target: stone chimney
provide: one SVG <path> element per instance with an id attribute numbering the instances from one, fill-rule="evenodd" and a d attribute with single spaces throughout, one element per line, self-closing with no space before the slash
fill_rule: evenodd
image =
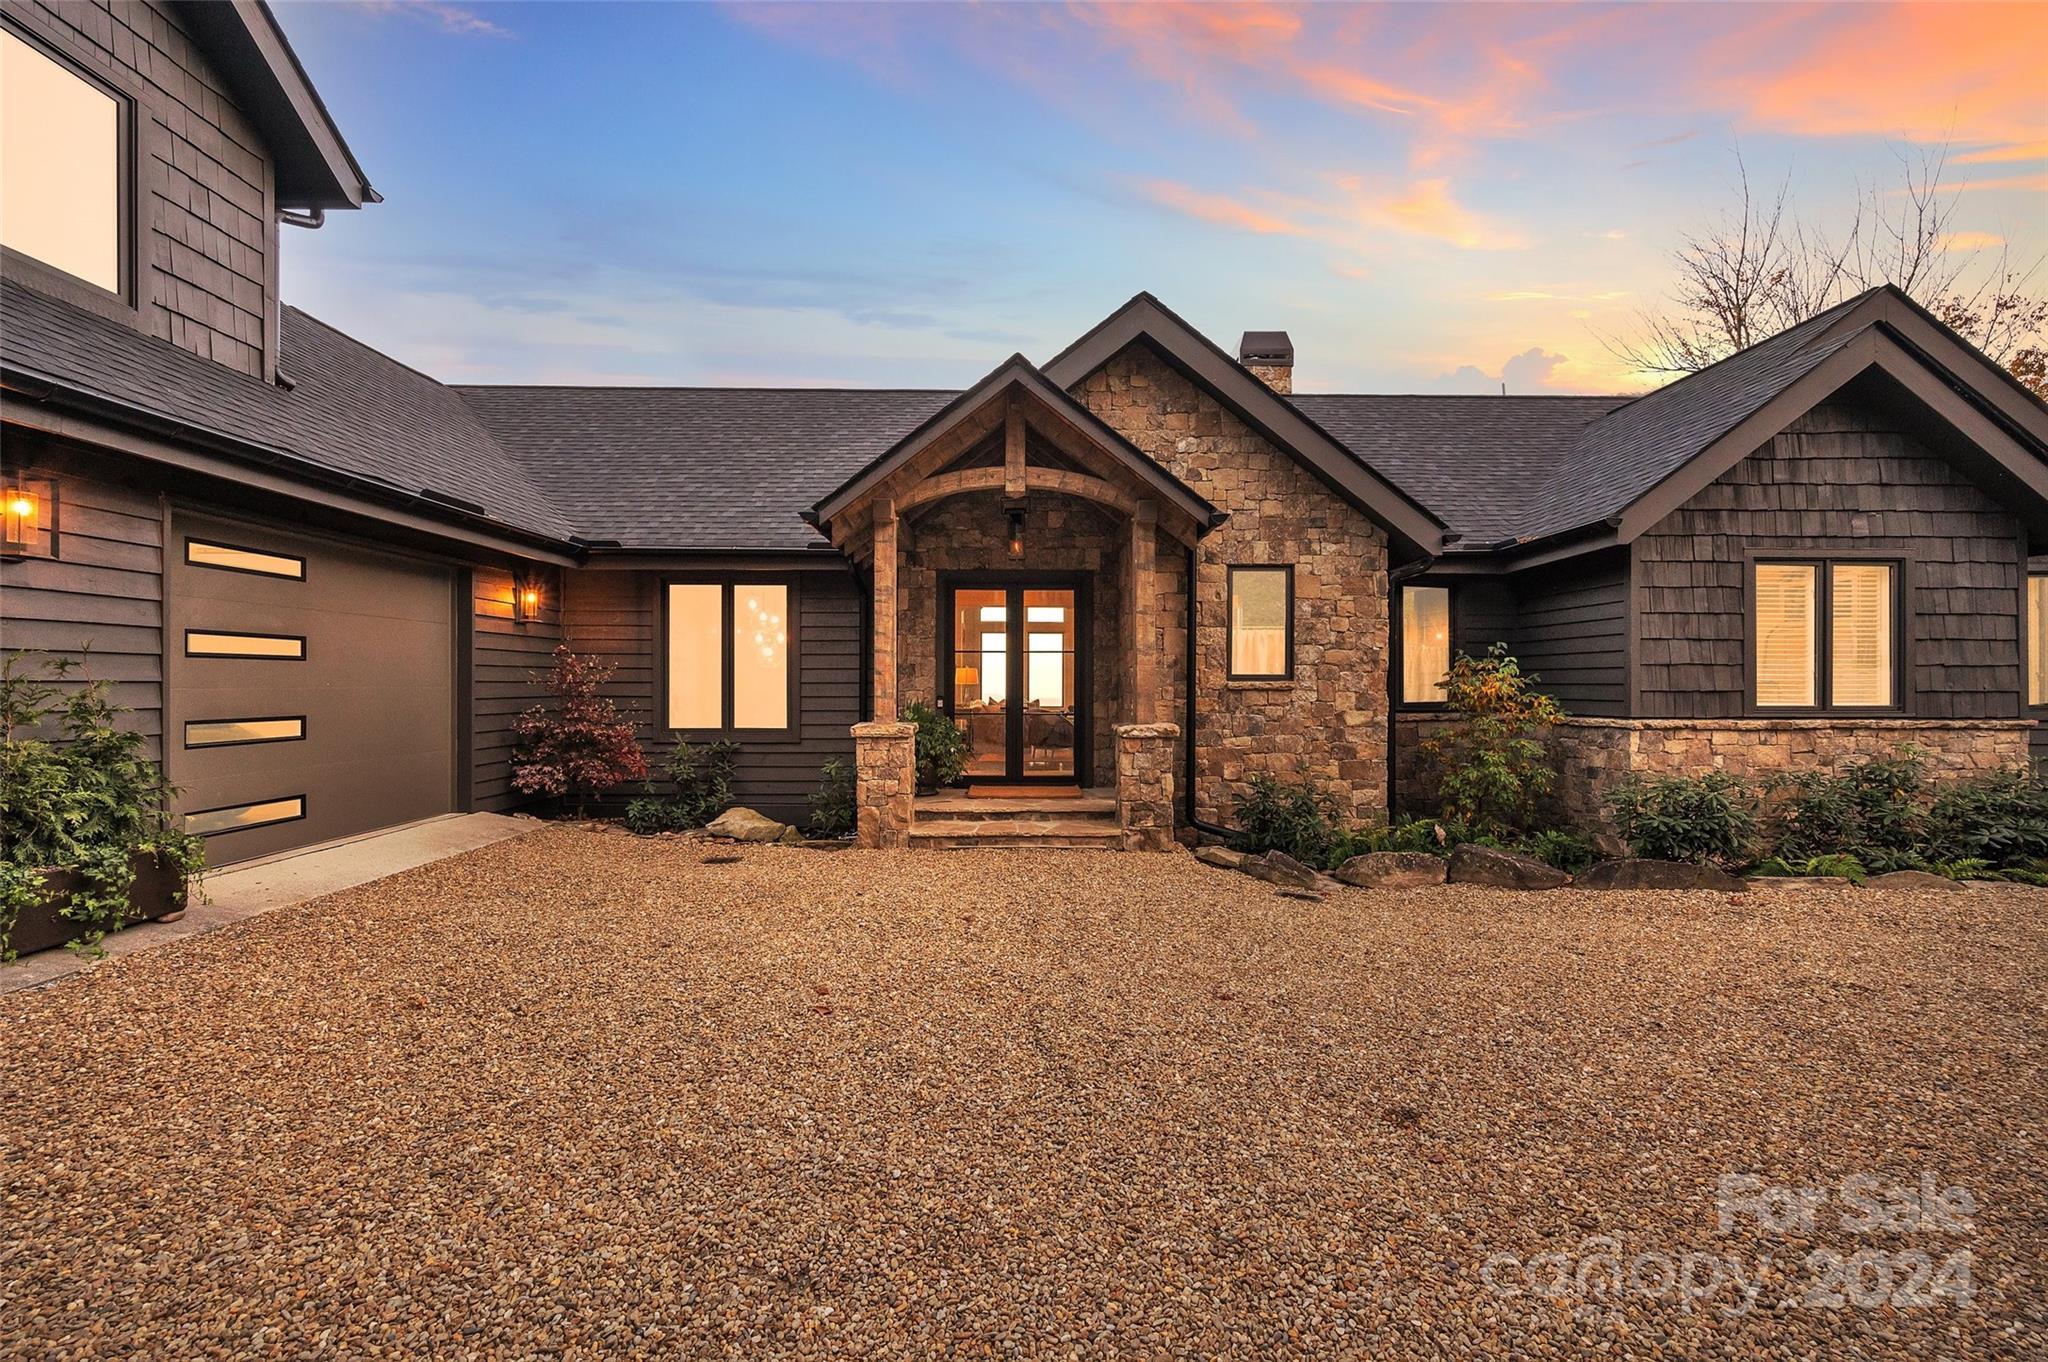
<path id="1" fill-rule="evenodd" d="M 1294 348 L 1286 331 L 1245 331 L 1240 342 L 1239 361 L 1277 393 L 1290 395 L 1293 391 L 1292 371 L 1294 360 Z"/>

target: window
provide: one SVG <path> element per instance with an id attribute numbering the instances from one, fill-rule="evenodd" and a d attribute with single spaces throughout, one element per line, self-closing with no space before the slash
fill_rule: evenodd
<path id="1" fill-rule="evenodd" d="M 188 538 L 186 542 L 186 562 L 194 566 L 303 580 L 305 576 L 305 559 L 296 556 L 276 554 Z"/>
<path id="2" fill-rule="evenodd" d="M 248 804 L 236 805 L 193 812 L 185 816 L 186 831 L 195 835 L 210 836 L 262 826 L 299 820 L 305 817 L 306 801 L 304 796 L 292 796 Z"/>
<path id="3" fill-rule="evenodd" d="M 187 656 L 271 660 L 304 660 L 306 651 L 306 639 L 296 636 L 283 636 L 227 631 L 188 630 L 185 635 L 185 651 Z"/>
<path id="4" fill-rule="evenodd" d="M 725 730 L 774 731 L 791 727 L 791 588 L 787 583 L 740 582 L 736 583 L 671 583 L 668 587 L 668 726 L 685 731 Z"/>
<path id="5" fill-rule="evenodd" d="M 0 28 L 0 244 L 113 294 L 123 288 L 121 210 L 123 101 L 12 32 Z"/>
<path id="6" fill-rule="evenodd" d="M 2036 575 L 2028 577 L 2027 615 L 2028 705 L 2048 706 L 2048 575 Z"/>
<path id="7" fill-rule="evenodd" d="M 1446 680 L 1450 665 L 1450 589 L 1439 587 L 1403 587 L 1401 596 L 1402 702 L 1410 704 L 1442 704 L 1446 698 Z"/>
<path id="8" fill-rule="evenodd" d="M 305 739 L 306 723 L 303 716 L 277 718 L 206 720 L 188 720 L 185 727 L 185 744 L 187 748 L 230 746 L 301 740 Z"/>
<path id="9" fill-rule="evenodd" d="M 1290 679 L 1293 673 L 1291 626 L 1292 608 L 1292 567 L 1233 566 L 1228 569 L 1228 594 L 1229 670 L 1231 679 Z"/>
<path id="10" fill-rule="evenodd" d="M 1755 705 L 1761 709 L 1884 709 L 1897 704 L 1895 652 L 1898 566 L 1889 562 L 1758 562 L 1754 568 L 1752 637 Z"/>

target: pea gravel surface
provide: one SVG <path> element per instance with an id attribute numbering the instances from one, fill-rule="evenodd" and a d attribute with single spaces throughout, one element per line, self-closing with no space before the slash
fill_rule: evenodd
<path id="1" fill-rule="evenodd" d="M 1297 900 L 1179 854 L 859 853 L 762 846 L 709 865 L 705 845 L 565 825 L 96 968 L 41 991 L 0 997 L 0 1355 L 8 1358 L 1239 1357 L 2037 1358 L 2044 1356 L 2043 892 L 1517 893 L 1460 887 Z M 1722 1177 L 1750 1175 L 1772 1222 L 1716 1215 Z M 1850 1212 L 1839 1189 L 1853 1176 L 1880 1213 Z M 1949 1194 L 1936 1214 L 1911 1210 L 1924 1179 Z"/>

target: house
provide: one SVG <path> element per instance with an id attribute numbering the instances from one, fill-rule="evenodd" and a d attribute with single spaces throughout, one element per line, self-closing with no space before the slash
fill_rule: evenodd
<path id="1" fill-rule="evenodd" d="M 919 835 L 903 706 L 935 703 L 968 735 L 971 782 L 1115 791 L 1106 838 L 1141 848 L 1228 819 L 1249 776 L 1309 774 L 1363 821 L 1427 790 L 1417 751 L 1452 651 L 1507 642 L 1574 716 L 1556 733 L 1569 798 L 1584 813 L 1625 773 L 1713 768 L 1753 774 L 1913 744 L 1949 773 L 2024 759 L 2048 688 L 2048 557 L 2048 408 L 1901 294 L 1877 289 L 1649 396 L 1463 398 L 1295 393 L 1286 333 L 1248 330 L 1234 355 L 1141 293 L 1047 359 L 1010 356 L 966 391 L 443 386 L 279 301 L 283 228 L 345 230 L 344 213 L 379 201 L 264 4 L 121 0 L 59 5 L 5 0 L 0 381 L 6 509 L 0 647 L 86 653 L 146 731 L 215 862 L 234 862 L 453 810 L 511 808 L 511 724 L 538 696 L 528 678 L 559 642 L 616 664 L 612 694 L 657 753 L 676 733 L 739 743 L 739 796 L 773 814 L 797 815 L 829 758 L 856 758 L 865 840 L 896 845 Z"/>

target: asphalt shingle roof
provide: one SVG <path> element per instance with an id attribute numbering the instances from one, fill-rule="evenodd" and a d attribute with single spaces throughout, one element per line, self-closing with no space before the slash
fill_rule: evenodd
<path id="1" fill-rule="evenodd" d="M 820 539 L 798 514 L 847 480 L 957 396 L 952 391 L 902 390 L 465 386 L 456 388 L 496 437 L 576 524 L 583 537 L 651 548 L 801 549 Z"/>

